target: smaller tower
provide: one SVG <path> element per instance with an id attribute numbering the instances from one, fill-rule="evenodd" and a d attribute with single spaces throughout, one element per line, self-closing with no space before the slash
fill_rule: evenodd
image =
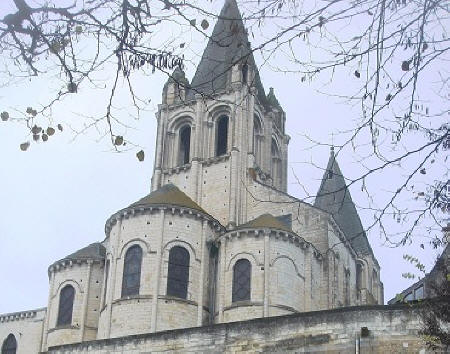
<path id="1" fill-rule="evenodd" d="M 94 243 L 52 264 L 48 270 L 50 282 L 49 299 L 42 346 L 42 350 L 46 351 L 48 347 L 58 345 L 93 340 L 97 338 L 97 330 L 99 318 L 100 298 L 104 270 L 105 248 L 101 243 Z"/>
<path id="2" fill-rule="evenodd" d="M 337 162 L 334 147 L 331 147 L 329 160 L 319 189 L 314 204 L 314 206 L 331 214 L 335 222 L 343 232 L 347 241 L 358 256 L 356 267 L 357 299 L 360 304 L 372 304 L 383 303 L 383 285 L 380 280 L 380 267 L 374 255 L 370 245 L 365 231 L 352 199 L 344 177 Z"/>

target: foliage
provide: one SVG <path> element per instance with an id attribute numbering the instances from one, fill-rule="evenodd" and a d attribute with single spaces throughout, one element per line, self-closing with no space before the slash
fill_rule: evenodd
<path id="1" fill-rule="evenodd" d="M 367 171 L 347 181 L 347 186 L 359 185 L 366 194 L 374 220 L 368 229 L 378 226 L 388 244 L 396 246 L 406 244 L 424 219 L 434 219 L 438 227 L 428 227 L 427 233 L 440 232 L 442 221 L 449 210 L 449 182 L 446 153 L 450 147 L 448 98 L 449 4 L 442 0 L 344 0 L 303 2 L 296 0 L 270 0 L 244 1 L 239 3 L 249 35 L 252 39 L 253 51 L 275 70 L 298 77 L 299 84 L 327 80 L 345 80 L 347 84 L 336 93 L 328 93 L 360 107 L 360 115 L 352 129 L 336 133 L 337 155 L 350 147 Z M 61 89 L 53 99 L 38 108 L 30 107 L 18 118 L 2 107 L 1 121 L 24 121 L 34 142 L 47 141 L 57 130 L 48 124 L 51 108 L 65 96 L 76 94 L 87 83 L 96 85 L 96 75 L 109 63 L 114 64 L 115 74 L 109 86 L 110 94 L 102 117 L 91 117 L 85 129 L 96 128 L 108 135 L 115 150 L 134 145 L 118 129 L 128 124 L 115 116 L 113 104 L 120 76 L 127 83 L 131 100 L 137 112 L 146 104 L 135 92 L 130 74 L 135 71 L 167 71 L 176 66 L 183 67 L 183 55 L 189 51 L 185 35 L 195 33 L 207 40 L 209 24 L 218 19 L 207 3 L 199 1 L 169 0 L 139 0 L 41 1 L 13 0 L 15 8 L 0 21 L 0 52 L 9 69 L 0 76 L 2 86 L 20 77 L 55 77 L 61 81 Z M 372 176 L 382 176 L 398 167 L 402 176 L 397 184 L 391 185 L 382 202 L 372 201 L 380 185 L 370 183 Z M 387 219 L 408 226 L 397 232 L 395 240 Z M 424 206 L 412 208 L 404 201 L 409 198 L 417 199 Z M 313 146 L 330 145 L 330 142 L 317 141 L 307 136 Z M 29 149 L 30 141 L 19 145 L 22 151 Z M 144 150 L 135 155 L 141 162 L 144 158 Z M 168 28 L 174 31 L 172 35 L 160 35 Z M 63 131 L 63 122 L 57 122 L 58 131 Z M 280 57 L 284 58 L 283 66 L 277 64 Z M 432 235 L 432 242 L 440 242 Z"/>

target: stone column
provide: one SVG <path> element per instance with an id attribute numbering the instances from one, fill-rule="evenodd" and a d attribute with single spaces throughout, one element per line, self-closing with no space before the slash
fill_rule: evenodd
<path id="1" fill-rule="evenodd" d="M 165 216 L 165 211 L 162 207 L 160 210 L 160 234 L 157 241 L 158 243 L 156 249 L 157 254 L 156 255 L 157 260 L 156 271 L 153 277 L 153 289 L 154 291 L 152 301 L 151 326 L 150 332 L 157 332 L 157 314 L 158 302 L 159 288 L 161 280 L 161 273 L 163 254 L 162 256 L 163 248 L 164 222 Z"/>
<path id="2" fill-rule="evenodd" d="M 85 288 L 83 300 L 82 316 L 81 321 L 81 336 L 80 341 L 84 341 L 85 337 L 85 331 L 86 323 L 88 308 L 89 292 L 93 261 L 88 259 L 87 264 L 87 277 L 85 284 Z"/>
<path id="3" fill-rule="evenodd" d="M 208 140 L 207 154 L 206 158 L 210 158 L 210 157 L 214 156 L 214 148 L 215 148 L 214 144 L 214 140 L 213 136 L 214 132 L 214 124 L 213 122 L 208 120 L 206 124 L 207 126 L 207 142 Z"/>
<path id="4" fill-rule="evenodd" d="M 255 159 L 255 155 L 254 136 L 254 114 L 255 108 L 254 110 L 255 102 L 255 97 L 257 94 L 257 90 L 254 86 L 250 90 L 249 97 L 249 101 L 248 122 L 248 137 L 247 135 L 248 143 L 248 153 L 253 155 Z M 254 166 L 250 166 L 248 167 L 252 167 Z"/>
<path id="5" fill-rule="evenodd" d="M 269 307 L 270 273 L 270 239 L 269 232 L 267 229 L 264 233 L 264 294 L 263 305 L 264 303 L 263 310 L 263 317 L 269 317 Z"/>
<path id="6" fill-rule="evenodd" d="M 166 137 L 167 141 L 168 159 L 167 167 L 170 169 L 176 166 L 176 156 L 174 151 L 175 149 L 175 133 L 168 131 L 167 130 Z"/>
<path id="7" fill-rule="evenodd" d="M 192 197 L 198 204 L 200 200 L 199 193 L 199 185 L 198 181 L 199 169 L 199 162 L 201 158 L 201 152 L 203 145 L 203 137 L 202 122 L 203 110 L 201 98 L 202 97 L 200 94 L 196 94 L 195 97 L 197 101 L 196 104 L 195 131 L 193 138 L 193 143 L 191 168 L 190 181 L 190 188 L 192 192 Z"/>
<path id="8" fill-rule="evenodd" d="M 288 160 L 288 150 L 289 136 L 284 136 L 282 140 L 281 153 L 281 174 L 282 172 L 281 181 L 281 187 L 280 189 L 285 192 L 287 192 L 287 180 Z"/>
<path id="9" fill-rule="evenodd" d="M 241 83 L 233 83 L 233 88 L 235 91 L 235 99 L 234 103 L 235 107 L 234 114 L 232 118 L 233 126 L 232 130 L 231 151 L 230 191 L 229 214 L 229 225 L 234 228 L 239 222 L 238 218 L 240 211 L 240 179 L 241 175 L 240 171 L 241 161 L 240 157 L 241 141 L 241 133 L 240 128 L 242 121 L 242 108 L 240 103 L 241 97 Z"/>
<path id="10" fill-rule="evenodd" d="M 198 299 L 197 326 L 201 326 L 203 323 L 203 311 L 205 288 L 205 277 L 207 273 L 205 268 L 207 264 L 207 257 L 208 251 L 206 245 L 207 230 L 208 220 L 203 218 L 202 223 L 201 246 L 201 252 L 200 256 L 201 262 L 200 267 L 200 271 L 199 290 L 198 288 L 199 295 Z"/>
<path id="11" fill-rule="evenodd" d="M 111 334 L 111 322 L 113 301 L 116 289 L 116 282 L 118 269 L 117 264 L 119 258 L 120 252 L 120 241 L 122 230 L 122 219 L 120 219 L 116 225 L 118 232 L 116 236 L 115 245 L 112 245 L 112 238 L 111 241 L 111 262 L 110 266 L 111 278 L 110 285 L 107 296 L 107 316 L 106 320 L 107 324 L 106 338 L 110 338 Z"/>
<path id="12" fill-rule="evenodd" d="M 163 125 L 166 115 L 165 109 L 164 111 L 165 106 L 160 105 L 158 113 L 156 114 L 157 122 L 157 136 L 155 154 L 155 159 L 154 174 L 152 179 L 152 183 L 151 190 L 153 191 L 157 189 L 161 186 L 161 179 L 162 159 L 164 151 L 163 147 L 164 145 L 164 123 Z"/>
<path id="13" fill-rule="evenodd" d="M 222 237 L 220 241 L 220 266 L 218 283 L 219 287 L 217 294 L 219 300 L 218 303 L 218 323 L 224 323 L 224 313 L 225 291 L 225 281 L 226 263 L 225 254 L 226 242 L 225 237 Z"/>
<path id="14" fill-rule="evenodd" d="M 304 281 L 305 283 L 304 290 L 305 288 L 304 297 L 304 308 L 300 310 L 307 312 L 312 310 L 311 305 L 312 297 L 316 290 L 312 288 L 312 268 L 313 270 L 312 264 L 313 260 L 312 253 L 313 251 L 312 246 L 308 246 L 307 248 L 303 249 L 304 255 L 304 273 L 305 277 Z"/>
<path id="15" fill-rule="evenodd" d="M 262 153 L 262 167 L 263 171 L 267 173 L 271 173 L 272 161 L 271 151 L 272 139 L 272 133 L 273 127 L 272 129 L 273 119 L 273 115 L 274 114 L 270 113 L 267 116 L 266 123 L 265 132 L 264 130 L 265 135 L 264 140 L 265 142 Z"/>
<path id="16" fill-rule="evenodd" d="M 43 336 L 41 348 L 42 352 L 46 352 L 47 350 L 47 343 L 48 331 L 50 328 L 51 308 L 52 304 L 52 300 L 54 288 L 54 274 L 55 270 L 51 266 L 49 273 L 49 294 L 45 320 L 43 328 Z"/>

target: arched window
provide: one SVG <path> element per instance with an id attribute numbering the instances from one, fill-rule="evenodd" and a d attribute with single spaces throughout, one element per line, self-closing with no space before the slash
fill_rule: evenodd
<path id="1" fill-rule="evenodd" d="M 142 258 L 142 250 L 140 246 L 134 245 L 128 249 L 125 255 L 123 275 L 122 284 L 122 297 L 134 295 L 138 295 L 140 287 L 141 268 Z"/>
<path id="2" fill-rule="evenodd" d="M 225 154 L 227 153 L 228 131 L 228 122 L 229 120 L 227 116 L 221 116 L 218 120 L 217 124 L 216 149 L 216 156 L 220 156 Z"/>
<path id="3" fill-rule="evenodd" d="M 75 293 L 75 289 L 70 285 L 66 285 L 60 292 L 59 305 L 57 321 L 57 326 L 71 325 L 72 321 L 73 306 Z"/>
<path id="4" fill-rule="evenodd" d="M 273 184 L 274 187 L 279 188 L 281 187 L 281 157 L 279 149 L 275 139 L 272 139 L 271 148 L 272 164 L 271 173 Z"/>
<path id="5" fill-rule="evenodd" d="M 189 272 L 190 256 L 188 251 L 184 248 L 179 246 L 175 246 L 170 250 L 169 255 L 168 273 L 167 284 L 167 295 L 176 297 L 184 299 L 187 299 L 187 293 L 189 278 Z"/>
<path id="6" fill-rule="evenodd" d="M 254 117 L 254 121 L 253 142 L 253 150 L 255 157 L 255 161 L 258 166 L 261 167 L 262 157 L 262 139 L 263 135 L 261 123 L 259 118 L 255 115 Z"/>
<path id="7" fill-rule="evenodd" d="M 189 163 L 190 159 L 190 149 L 191 131 L 191 127 L 188 125 L 182 127 L 179 132 L 179 154 L 178 159 L 179 165 L 183 165 Z"/>
<path id="8" fill-rule="evenodd" d="M 13 334 L 9 334 L 5 340 L 4 340 L 1 353 L 4 354 L 16 354 L 17 346 L 17 342 L 15 337 Z"/>
<path id="9" fill-rule="evenodd" d="M 250 300 L 251 282 L 251 266 L 250 262 L 246 259 L 239 259 L 235 264 L 233 268 L 233 275 L 232 298 L 232 302 L 234 302 L 246 300 Z"/>
<path id="10" fill-rule="evenodd" d="M 357 294 L 359 297 L 359 291 L 362 290 L 363 286 L 363 267 L 361 263 L 357 263 L 356 266 L 356 280 Z"/>
<path id="11" fill-rule="evenodd" d="M 245 84 L 248 82 L 248 64 L 244 64 L 242 67 L 242 83 Z"/>

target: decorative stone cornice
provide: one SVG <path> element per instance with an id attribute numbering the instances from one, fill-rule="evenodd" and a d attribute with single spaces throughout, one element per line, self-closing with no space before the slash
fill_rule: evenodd
<path id="1" fill-rule="evenodd" d="M 271 237 L 285 241 L 291 243 L 296 246 L 304 250 L 311 248 L 316 259 L 321 260 L 323 258 L 320 252 L 316 249 L 314 245 L 298 235 L 293 232 L 289 232 L 281 230 L 269 228 L 245 228 L 239 229 L 239 228 L 220 235 L 217 239 L 218 242 L 225 241 L 232 241 L 237 238 L 248 237 L 261 237 L 267 234 Z"/>
<path id="2" fill-rule="evenodd" d="M 40 308 L 40 309 L 10 313 L 0 315 L 0 323 L 16 321 L 18 321 L 36 317 L 38 312 L 45 312 L 47 308 Z"/>
<path id="3" fill-rule="evenodd" d="M 212 157 L 206 159 L 201 161 L 202 164 L 208 166 L 215 163 L 225 161 L 229 159 L 230 158 L 230 154 L 226 154 L 224 155 Z"/>
<path id="4" fill-rule="evenodd" d="M 190 208 L 176 205 L 167 204 L 155 205 L 143 206 L 142 205 L 130 206 L 117 212 L 110 217 L 106 222 L 105 227 L 105 231 L 106 237 L 109 237 L 110 232 L 112 228 L 118 221 L 139 215 L 145 215 L 155 213 L 161 210 L 171 213 L 173 215 L 178 214 L 181 216 L 185 215 L 189 215 L 201 220 L 207 220 L 216 231 L 220 232 L 220 231 L 224 232 L 225 228 L 214 218 L 208 214 L 195 209 Z"/>
<path id="5" fill-rule="evenodd" d="M 178 174 L 181 172 L 189 171 L 191 167 L 191 164 L 189 163 L 181 166 L 179 166 L 167 169 L 164 169 L 162 172 L 167 175 Z"/>
<path id="6" fill-rule="evenodd" d="M 51 265 L 50 265 L 48 269 L 48 272 L 49 278 L 51 273 L 60 271 L 68 269 L 73 267 L 76 265 L 80 266 L 84 264 L 88 265 L 91 264 L 98 264 L 103 265 L 105 260 L 101 259 L 93 259 L 87 258 L 85 259 L 62 259 L 55 262 Z"/>

